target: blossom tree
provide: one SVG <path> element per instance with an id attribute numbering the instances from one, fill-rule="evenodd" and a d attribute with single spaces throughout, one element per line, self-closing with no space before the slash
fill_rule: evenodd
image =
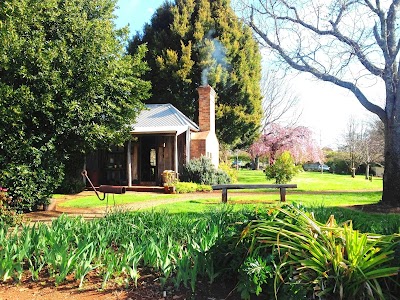
<path id="1" fill-rule="evenodd" d="M 270 164 L 274 164 L 276 157 L 285 151 L 288 151 L 292 156 L 296 165 L 307 161 L 314 161 L 321 162 L 323 157 L 322 152 L 317 145 L 312 135 L 312 131 L 308 128 L 303 126 L 291 127 L 284 127 L 278 124 L 272 124 L 260 137 L 257 141 L 250 146 L 248 150 L 252 158 L 256 161 L 259 157 L 268 156 Z"/>

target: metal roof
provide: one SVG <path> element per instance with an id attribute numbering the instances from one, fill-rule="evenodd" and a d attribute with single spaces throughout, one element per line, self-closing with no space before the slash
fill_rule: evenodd
<path id="1" fill-rule="evenodd" d="M 199 126 L 192 121 L 176 108 L 171 104 L 146 104 L 145 106 L 146 108 L 140 112 L 135 124 L 132 125 L 131 130 L 132 133 L 140 134 L 161 133 L 174 133 L 178 134 L 182 133 L 188 129 L 188 128 L 192 131 L 200 131 Z"/>

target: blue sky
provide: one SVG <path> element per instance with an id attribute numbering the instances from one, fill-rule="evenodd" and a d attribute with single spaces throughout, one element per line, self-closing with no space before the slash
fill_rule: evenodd
<path id="1" fill-rule="evenodd" d="M 157 8 L 163 4 L 165 0 L 118 0 L 117 5 L 120 8 L 115 12 L 117 16 L 116 24 L 118 28 L 125 26 L 129 24 L 130 31 L 130 35 L 132 35 L 137 31 L 142 31 L 144 24 L 150 22 L 151 17 Z"/>

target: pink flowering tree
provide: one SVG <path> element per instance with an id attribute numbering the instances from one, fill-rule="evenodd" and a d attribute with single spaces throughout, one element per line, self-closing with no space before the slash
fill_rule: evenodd
<path id="1" fill-rule="evenodd" d="M 269 164 L 274 164 L 276 157 L 285 151 L 289 152 L 293 158 L 294 162 L 297 164 L 303 163 L 308 161 L 321 162 L 323 157 L 322 152 L 313 138 L 312 131 L 308 128 L 303 126 L 291 127 L 284 127 L 277 124 L 272 124 L 260 137 L 248 150 L 252 158 L 257 162 L 258 158 L 264 156 L 269 156 Z"/>

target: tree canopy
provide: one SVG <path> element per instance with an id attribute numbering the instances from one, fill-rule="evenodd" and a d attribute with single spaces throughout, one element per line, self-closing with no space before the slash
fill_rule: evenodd
<path id="1" fill-rule="evenodd" d="M 30 0 L 5 0 L 0 3 L 0 133 L 1 137 L 0 142 L 0 184 L 10 187 L 10 193 L 16 192 L 11 186 L 32 185 L 39 195 L 40 185 L 47 186 L 43 192 L 47 197 L 50 192 L 49 186 L 57 185 L 62 175 L 62 166 L 69 155 L 79 152 L 84 153 L 104 144 L 121 141 L 127 132 L 126 125 L 133 121 L 141 107 L 141 100 L 147 99 L 150 83 L 139 78 L 147 68 L 143 60 L 146 48 L 140 47 L 134 55 L 125 55 L 124 44 L 127 39 L 127 29 L 116 30 L 113 21 L 115 4 L 115 0 L 75 0 L 71 1 L 55 0 L 34 1 Z M 18 176 L 35 182 L 20 181 L 14 180 Z"/>
<path id="2" fill-rule="evenodd" d="M 152 82 L 152 96 L 148 101 L 152 103 L 168 102 L 174 105 L 193 120 L 197 121 L 198 111 L 197 101 L 198 97 L 196 90 L 200 85 L 211 84 L 217 93 L 216 114 L 216 125 L 217 135 L 220 141 L 233 147 L 239 147 L 251 144 L 258 135 L 261 118 L 261 94 L 259 85 L 261 74 L 261 58 L 257 44 L 252 35 L 250 28 L 240 21 L 231 8 L 229 0 L 177 0 L 171 3 L 166 2 L 153 16 L 150 24 L 145 25 L 143 34 L 138 34 L 130 41 L 129 52 L 133 53 L 138 46 L 146 43 L 149 50 L 146 59 L 151 69 L 146 78 Z"/>
<path id="3" fill-rule="evenodd" d="M 257 141 L 250 146 L 248 151 L 253 158 L 264 156 L 269 156 L 270 164 L 274 164 L 277 157 L 286 151 L 290 154 L 296 164 L 300 164 L 308 161 L 315 162 L 321 162 L 323 157 L 323 156 L 319 147 L 313 138 L 312 131 L 306 127 L 302 126 L 291 127 L 289 126 L 284 127 L 278 124 L 272 124 L 260 137 Z"/>
<path id="4" fill-rule="evenodd" d="M 398 121 L 400 117 L 400 104 L 399 97 L 400 83 L 399 72 L 400 46 L 398 25 L 400 1 L 342 0 L 319 1 L 287 0 L 262 1 L 242 0 L 241 4 L 242 14 L 259 38 L 260 43 L 269 47 L 279 60 L 291 68 L 303 72 L 307 72 L 324 81 L 330 82 L 350 91 L 366 109 L 377 115 L 385 125 L 385 170 L 382 203 L 391 206 L 400 206 L 400 125 Z M 369 97 L 364 87 L 371 84 L 380 83 L 386 100 L 384 106 L 379 105 Z"/>

